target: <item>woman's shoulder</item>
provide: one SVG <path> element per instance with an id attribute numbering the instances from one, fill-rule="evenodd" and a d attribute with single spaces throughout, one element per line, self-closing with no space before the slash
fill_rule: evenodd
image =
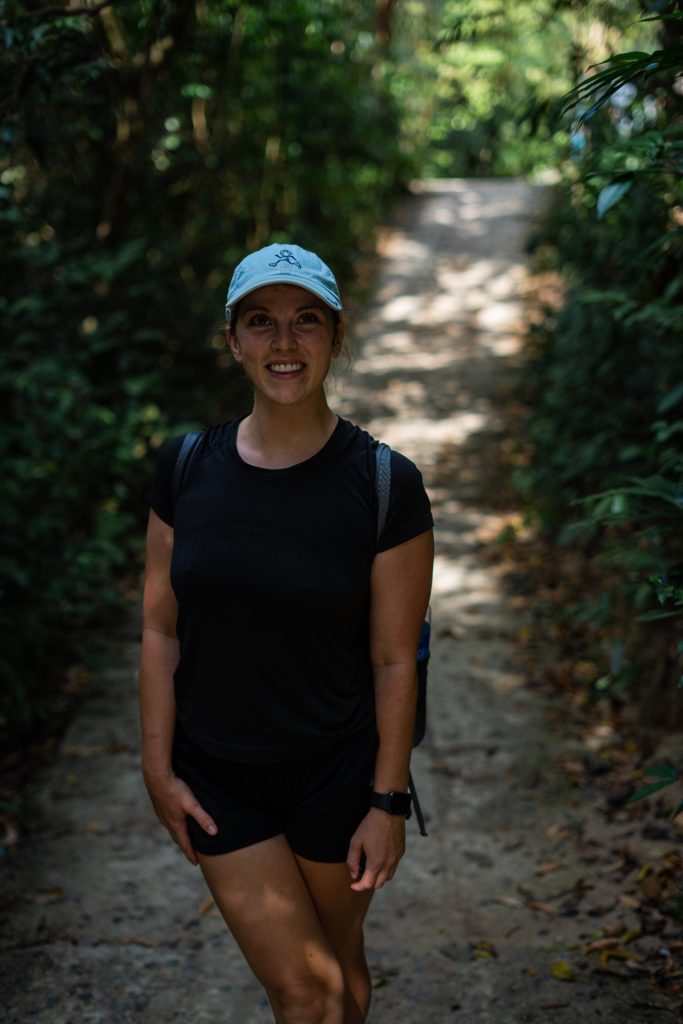
<path id="1" fill-rule="evenodd" d="M 238 421 L 232 420 L 212 425 L 202 428 L 196 428 L 171 436 L 160 449 L 159 460 L 167 465 L 173 465 L 178 457 L 186 439 L 191 439 L 195 448 L 195 457 L 204 456 L 222 445 L 232 429 Z"/>

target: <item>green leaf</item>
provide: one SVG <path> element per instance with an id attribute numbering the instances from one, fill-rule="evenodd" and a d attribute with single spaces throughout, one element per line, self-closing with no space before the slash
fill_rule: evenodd
<path id="1" fill-rule="evenodd" d="M 681 800 L 675 809 L 672 814 L 672 818 L 674 818 L 678 816 L 683 810 L 683 800 Z"/>
<path id="2" fill-rule="evenodd" d="M 681 607 L 667 611 L 655 609 L 636 616 L 636 621 L 645 622 L 674 617 L 679 617 L 683 615 L 683 607 Z"/>
<path id="3" fill-rule="evenodd" d="M 645 777 L 652 777 L 666 779 L 670 781 L 676 781 L 679 777 L 679 772 L 674 768 L 668 765 L 654 765 L 646 768 L 644 771 Z"/>
<path id="4" fill-rule="evenodd" d="M 597 208 L 597 215 L 598 219 L 602 219 L 606 212 L 617 204 L 629 190 L 632 184 L 632 179 L 628 179 L 613 183 L 603 188 L 598 195 Z"/>
<path id="5" fill-rule="evenodd" d="M 676 406 L 683 398 L 683 383 L 681 383 L 668 392 L 660 401 L 657 406 L 657 413 L 665 413 Z"/>
<path id="6" fill-rule="evenodd" d="M 628 804 L 633 803 L 645 798 L 670 785 L 677 780 L 667 779 L 655 782 L 644 786 L 631 795 L 626 802 Z"/>

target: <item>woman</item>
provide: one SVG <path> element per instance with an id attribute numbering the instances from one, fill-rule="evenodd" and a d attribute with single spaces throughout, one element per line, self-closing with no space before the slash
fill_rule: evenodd
<path id="1" fill-rule="evenodd" d="M 173 473 L 182 439 L 170 442 L 162 453 L 150 502 L 140 680 L 144 779 L 159 819 L 191 863 L 200 865 L 215 900 L 252 969 L 266 989 L 277 1024 L 359 1024 L 366 1018 L 370 997 L 369 973 L 363 950 L 362 925 L 373 891 L 392 878 L 403 853 L 410 750 L 414 720 L 416 647 L 429 595 L 433 554 L 432 519 L 419 472 L 407 459 L 393 452 L 391 494 L 385 527 L 378 543 L 374 445 L 368 434 L 333 414 L 323 388 L 332 362 L 342 350 L 345 328 L 336 278 L 317 256 L 294 245 L 271 245 L 246 257 L 232 275 L 226 306 L 228 344 L 253 385 L 253 409 L 244 419 L 208 429 L 202 435 L 179 494 L 174 500 Z"/>

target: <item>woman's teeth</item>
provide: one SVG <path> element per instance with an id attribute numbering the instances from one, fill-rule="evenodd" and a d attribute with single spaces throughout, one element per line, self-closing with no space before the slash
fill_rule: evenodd
<path id="1" fill-rule="evenodd" d="M 283 364 L 270 364 L 270 368 L 273 372 L 280 373 L 289 373 L 297 371 L 303 368 L 303 363 L 285 363 Z"/>

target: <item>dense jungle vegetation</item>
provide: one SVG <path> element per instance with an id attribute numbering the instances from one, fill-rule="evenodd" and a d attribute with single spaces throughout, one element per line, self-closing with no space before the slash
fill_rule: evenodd
<path id="1" fill-rule="evenodd" d="M 546 309 L 532 336 L 524 385 L 530 408 L 516 476 L 532 518 L 549 540 L 580 552 L 589 566 L 606 562 L 603 587 L 576 593 L 569 615 L 597 627 L 587 689 L 613 692 L 637 684 L 643 709 L 676 708 L 676 620 L 630 628 L 634 616 L 683 608 L 681 535 L 683 403 L 681 227 L 681 3 L 560 0 L 355 0 L 259 0 L 0 2 L 0 259 L 4 342 L 0 351 L 2 503 L 0 507 L 0 729 L 28 736 L 54 708 L 49 693 L 83 654 L 83 638 L 110 621 L 137 570 L 144 516 L 144 493 L 159 445 L 170 435 L 241 409 L 245 396 L 224 347 L 219 321 L 230 269 L 247 248 L 290 237 L 321 252 L 342 274 L 348 287 L 363 287 L 376 229 L 413 176 L 530 174 L 557 169 L 563 178 L 536 250 L 541 271 L 563 278 L 564 300 Z M 578 84 L 579 92 L 561 117 L 563 98 Z M 610 57 L 602 78 L 588 68 Z"/>

